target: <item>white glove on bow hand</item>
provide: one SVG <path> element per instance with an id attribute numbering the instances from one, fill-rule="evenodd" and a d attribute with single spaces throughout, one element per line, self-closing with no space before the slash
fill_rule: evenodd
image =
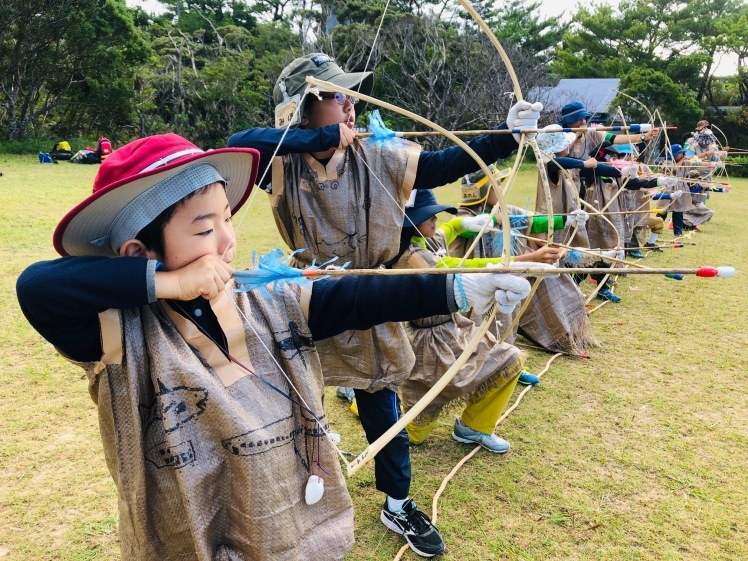
<path id="1" fill-rule="evenodd" d="M 512 261 L 509 266 L 510 268 L 517 269 L 525 269 L 529 268 L 538 269 L 552 269 L 557 271 L 558 267 L 554 264 L 533 261 L 529 262 L 524 261 L 522 262 Z M 550 278 L 548 279 L 558 278 L 560 274 L 547 274 L 543 275 L 543 279 Z M 517 272 L 518 275 L 533 276 L 532 274 L 528 273 Z M 488 264 L 487 267 L 498 267 L 501 265 L 492 264 Z"/>
<path id="2" fill-rule="evenodd" d="M 476 216 L 469 216 L 462 219 L 461 227 L 465 231 L 479 232 L 483 227 L 487 223 L 492 221 L 489 215 L 483 214 Z"/>
<path id="3" fill-rule="evenodd" d="M 577 226 L 578 229 L 585 229 L 585 225 L 589 218 L 589 214 L 583 210 L 579 209 L 571 212 L 567 217 L 565 223 L 565 227 L 570 227 Z"/>
<path id="4" fill-rule="evenodd" d="M 672 188 L 676 186 L 678 181 L 675 177 L 658 177 L 657 180 L 657 185 L 663 187 Z"/>
<path id="5" fill-rule="evenodd" d="M 622 178 L 639 178 L 638 169 L 638 165 L 632 165 L 621 168 L 621 172 Z"/>
<path id="6" fill-rule="evenodd" d="M 604 251 L 600 251 L 601 259 L 607 263 L 612 262 L 608 258 L 618 259 L 621 260 L 625 260 L 625 250 L 608 250 Z"/>
<path id="7" fill-rule="evenodd" d="M 528 281 L 521 277 L 509 274 L 486 274 L 455 274 L 454 285 L 454 292 L 456 301 L 462 311 L 466 311 L 472 307 L 475 312 L 480 315 L 486 314 L 495 301 L 502 313 L 510 314 L 518 303 L 530 293 L 530 285 Z"/>
<path id="8" fill-rule="evenodd" d="M 507 125 L 509 129 L 537 129 L 539 119 L 543 106 L 541 102 L 532 103 L 525 101 L 519 101 L 509 109 L 508 115 L 506 121 Z M 514 133 L 513 135 L 518 144 L 522 136 L 518 133 Z M 535 137 L 537 133 L 529 133 L 526 135 L 528 140 Z"/>
<path id="9" fill-rule="evenodd" d="M 671 193 L 670 196 L 671 200 L 676 200 L 680 197 L 682 196 L 683 192 L 682 190 L 678 190 L 676 191 Z"/>

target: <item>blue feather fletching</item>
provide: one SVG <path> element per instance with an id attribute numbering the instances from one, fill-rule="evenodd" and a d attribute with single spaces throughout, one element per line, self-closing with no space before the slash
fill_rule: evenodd
<path id="1" fill-rule="evenodd" d="M 369 130 L 372 134 L 370 140 L 375 143 L 382 144 L 388 143 L 389 144 L 404 143 L 402 139 L 397 137 L 397 133 L 389 129 L 384 123 L 378 109 L 377 109 L 369 113 Z"/>
<path id="2" fill-rule="evenodd" d="M 584 264 L 589 261 L 589 257 L 585 254 L 576 250 L 569 250 L 564 259 L 565 264 L 570 267 L 576 267 L 580 265 Z"/>
<path id="3" fill-rule="evenodd" d="M 283 252 L 276 247 L 266 254 L 258 256 L 253 251 L 253 268 L 239 271 L 234 271 L 233 276 L 237 285 L 236 290 L 241 293 L 259 289 L 268 300 L 272 297 L 266 286 L 272 283 L 274 290 L 286 283 L 293 283 L 302 286 L 310 286 L 313 281 L 305 277 L 302 270 L 288 265 L 288 261 L 296 254 L 305 250 L 299 249 L 284 258 Z M 337 257 L 318 266 L 314 260 L 308 269 L 321 269 L 337 259 Z M 350 264 L 346 263 L 343 268 Z"/>
<path id="4" fill-rule="evenodd" d="M 491 254 L 497 256 L 501 255 L 503 248 L 503 230 L 498 229 L 491 232 L 491 234 L 488 238 Z M 510 247 L 511 255 L 515 256 L 523 253 L 523 244 L 520 238 L 516 234 L 521 233 L 521 228 L 512 228 L 510 236 Z"/>

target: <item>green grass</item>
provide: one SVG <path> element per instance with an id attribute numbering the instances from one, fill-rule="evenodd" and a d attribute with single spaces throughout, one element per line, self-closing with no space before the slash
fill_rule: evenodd
<path id="1" fill-rule="evenodd" d="M 602 346 L 587 361 L 560 358 L 498 430 L 513 446 L 509 455 L 498 457 L 481 452 L 467 463 L 450 483 L 440 501 L 438 524 L 448 545 L 444 559 L 579 560 L 748 560 L 748 350 L 746 274 L 730 279 L 685 279 L 682 283 L 655 276 L 631 276 L 619 279 L 620 305 L 606 305 L 591 317 Z M 39 165 L 34 157 L 0 156 L 0 276 L 5 327 L 0 334 L 3 382 L 0 386 L 0 560 L 61 559 L 100 561 L 118 559 L 116 495 L 103 458 L 94 407 L 81 371 L 60 358 L 25 322 L 15 299 L 14 284 L 19 273 L 33 261 L 56 257 L 50 243 L 53 227 L 65 212 L 89 192 L 97 168 L 70 164 Z M 730 264 L 748 271 L 744 217 L 748 211 L 748 180 L 734 180 L 731 194 L 715 194 L 708 205 L 716 210 L 714 219 L 689 239 L 699 245 L 647 257 L 645 263 L 652 266 Z M 366 468 L 348 482 L 356 512 L 356 542 L 350 560 L 391 560 L 403 542 L 377 521 L 382 497 L 374 488 L 372 469 Z M 425 445 L 413 449 L 413 496 L 426 512 L 442 479 L 469 449 L 450 440 L 451 416 L 446 415 Z M 240 227 L 240 262 L 249 263 L 252 249 L 262 251 L 281 245 L 265 200 L 257 200 Z M 328 407 L 336 429 L 343 434 L 342 448 L 356 453 L 366 445 L 358 422 L 328 388 Z M 509 200 L 523 208 L 535 188 L 535 174 L 526 168 Z M 529 366 L 538 372 L 549 355 L 530 353 Z M 459 193 L 445 189 L 436 193 L 443 202 L 457 203 Z"/>

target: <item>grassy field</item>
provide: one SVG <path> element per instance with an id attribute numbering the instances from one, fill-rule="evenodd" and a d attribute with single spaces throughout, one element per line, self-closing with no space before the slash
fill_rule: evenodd
<path id="1" fill-rule="evenodd" d="M 619 279 L 620 305 L 606 305 L 591 317 L 602 346 L 587 360 L 560 358 L 498 430 L 512 445 L 512 452 L 500 458 L 480 451 L 450 483 L 440 501 L 438 523 L 448 546 L 443 559 L 748 560 L 748 327 L 748 284 L 744 273 L 733 279 L 687 279 L 679 282 L 656 276 L 631 276 Z M 0 432 L 0 560 L 118 560 L 116 496 L 103 459 L 94 407 L 80 370 L 61 359 L 25 322 L 15 299 L 15 279 L 30 262 L 56 257 L 51 245 L 51 232 L 62 214 L 89 192 L 97 168 L 66 164 L 41 166 L 31 157 L 0 157 L 0 273 L 5 327 L 0 333 L 2 370 Z M 748 180 L 734 180 L 731 194 L 715 194 L 708 205 L 716 210 L 714 219 L 689 239 L 697 245 L 649 256 L 644 263 L 655 266 L 729 264 L 748 271 L 744 217 L 748 211 Z M 369 467 L 348 482 L 356 510 L 356 545 L 348 558 L 359 560 L 392 560 L 401 545 L 401 540 L 378 522 L 382 497 L 373 487 L 373 472 Z M 451 440 L 451 416 L 445 416 L 427 443 L 413 450 L 413 496 L 426 512 L 442 479 L 469 449 Z M 281 245 L 265 200 L 257 200 L 240 227 L 241 262 L 249 264 L 252 248 L 261 251 Z M 329 389 L 328 406 L 336 429 L 343 434 L 343 449 L 355 452 L 364 448 L 363 432 L 355 419 Z M 510 201 L 523 207 L 535 188 L 534 172 L 524 171 Z M 538 372 L 549 355 L 531 352 L 528 365 Z M 458 193 L 444 190 L 437 194 L 443 202 L 456 202 Z"/>

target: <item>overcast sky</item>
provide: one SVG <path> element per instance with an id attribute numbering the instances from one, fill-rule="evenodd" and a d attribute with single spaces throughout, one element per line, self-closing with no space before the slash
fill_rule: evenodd
<path id="1" fill-rule="evenodd" d="M 569 16 L 575 12 L 580 0 L 542 0 L 540 8 L 540 14 L 545 17 L 556 16 Z M 719 60 L 716 72 L 717 75 L 731 75 L 736 74 L 736 58 L 732 59 L 725 57 Z M 140 5 L 146 11 L 150 13 L 163 11 L 161 5 L 157 0 L 126 0 L 126 5 L 131 6 Z M 616 3 L 620 0 L 599 0 L 594 3 Z M 590 5 L 589 1 L 584 4 Z"/>
<path id="2" fill-rule="evenodd" d="M 579 0 L 543 0 L 541 6 L 541 14 L 547 17 L 557 15 L 568 14 L 572 13 Z M 131 6 L 141 5 L 147 12 L 159 12 L 163 9 L 157 0 L 126 0 L 126 5 Z"/>

